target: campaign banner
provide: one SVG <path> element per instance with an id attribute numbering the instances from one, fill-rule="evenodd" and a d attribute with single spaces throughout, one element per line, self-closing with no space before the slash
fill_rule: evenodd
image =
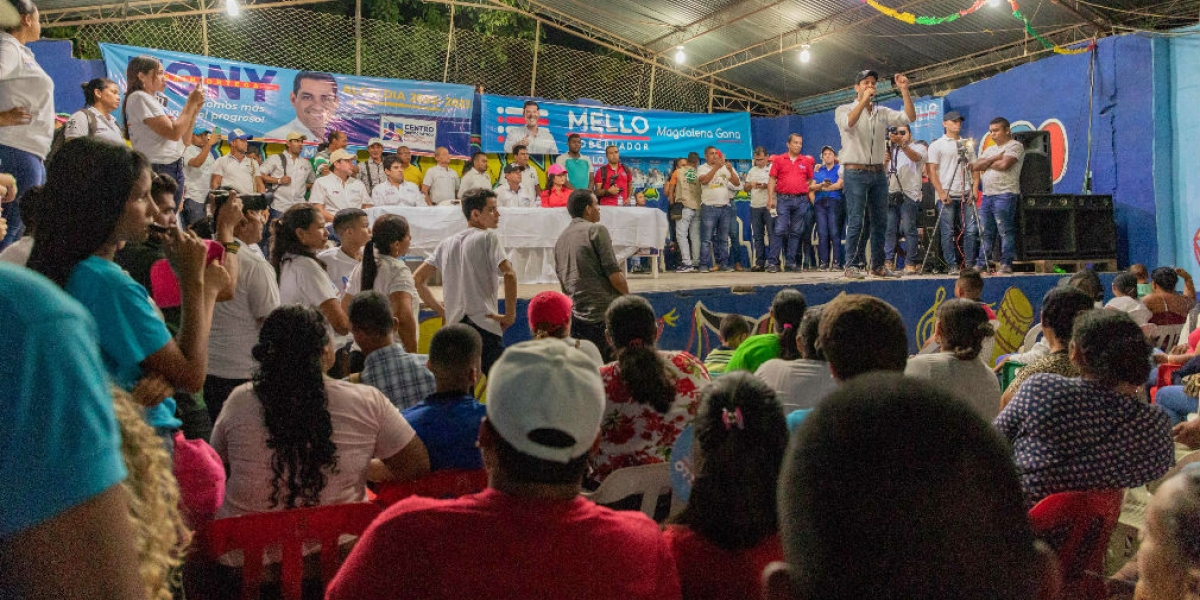
<path id="1" fill-rule="evenodd" d="M 943 118 L 943 98 L 926 97 L 913 100 L 917 119 L 910 124 L 913 140 L 923 140 L 930 144 L 944 135 Z"/>
<path id="2" fill-rule="evenodd" d="M 390 151 L 403 145 L 418 153 L 432 153 L 437 146 L 446 146 L 452 156 L 465 158 L 471 155 L 470 139 L 474 94 L 472 86 L 293 70 L 170 51 L 100 43 L 108 77 L 127 90 L 126 71 L 131 58 L 148 55 L 162 62 L 166 77 L 165 106 L 174 115 L 181 110 L 191 89 L 203 84 L 207 99 L 196 126 L 226 133 L 236 128 L 250 134 L 255 140 L 283 141 L 291 130 L 304 134 L 311 143 L 323 140 L 330 129 L 346 131 L 350 146 L 365 147 L 369 139 L 379 137 Z"/>
<path id="3" fill-rule="evenodd" d="M 480 134 L 482 150 L 489 153 L 511 153 L 515 145 L 526 145 L 531 154 L 559 154 L 567 152 L 568 135 L 578 133 L 582 140 L 581 154 L 604 156 L 607 146 L 615 145 L 624 157 L 683 157 L 694 151 L 702 154 L 705 147 L 714 146 L 730 159 L 750 159 L 752 155 L 749 113 L 685 113 L 543 101 L 525 107 L 527 99 L 483 94 L 481 102 Z"/>

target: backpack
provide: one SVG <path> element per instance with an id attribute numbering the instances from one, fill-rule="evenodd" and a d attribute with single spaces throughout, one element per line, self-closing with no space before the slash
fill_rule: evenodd
<path id="1" fill-rule="evenodd" d="M 56 154 L 66 142 L 65 132 L 67 127 L 65 123 L 63 126 L 58 128 L 53 135 L 51 147 L 44 161 L 46 165 L 50 164 Z M 93 137 L 97 129 L 97 123 L 95 115 L 90 111 L 85 108 L 83 111 L 88 121 L 88 130 L 87 137 Z"/>

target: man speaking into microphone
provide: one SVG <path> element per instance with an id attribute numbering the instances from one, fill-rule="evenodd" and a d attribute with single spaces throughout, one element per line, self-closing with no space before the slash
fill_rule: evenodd
<path id="1" fill-rule="evenodd" d="M 855 101 L 838 107 L 835 112 L 835 120 L 841 134 L 842 148 L 840 157 L 844 171 L 844 192 L 846 211 L 847 235 L 845 251 L 847 258 L 846 278 L 863 279 L 868 236 L 870 241 L 870 272 L 877 277 L 896 277 L 900 275 L 885 266 L 884 242 L 887 226 L 888 181 L 884 170 L 888 128 L 906 126 L 916 119 L 916 111 L 910 95 L 908 78 L 902 74 L 894 75 L 893 82 L 903 98 L 904 112 L 874 105 L 879 75 L 873 70 L 863 70 L 857 74 L 854 89 L 857 96 Z"/>

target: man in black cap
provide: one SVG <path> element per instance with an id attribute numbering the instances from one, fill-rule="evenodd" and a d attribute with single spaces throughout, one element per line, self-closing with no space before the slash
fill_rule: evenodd
<path id="1" fill-rule="evenodd" d="M 847 219 L 846 278 L 861 279 L 866 277 L 861 267 L 865 264 L 866 240 L 869 234 L 871 248 L 870 257 L 871 274 L 877 277 L 898 277 L 899 275 L 884 266 L 884 239 L 886 231 L 888 184 L 884 168 L 888 128 L 907 125 L 916 119 L 916 111 L 909 92 L 909 81 L 905 75 L 899 73 L 893 77 L 894 86 L 899 89 L 904 103 L 904 112 L 874 105 L 879 77 L 874 70 L 864 70 L 857 74 L 854 89 L 857 95 L 856 101 L 838 107 L 835 112 L 835 120 L 841 133 L 842 151 L 840 156 L 844 173 L 844 191 Z"/>
<path id="2" fill-rule="evenodd" d="M 978 175 L 972 175 L 968 166 L 973 157 L 970 148 L 960 137 L 963 118 L 957 111 L 950 111 L 944 114 L 943 122 L 945 135 L 931 143 L 928 154 L 928 175 L 938 200 L 936 204 L 939 215 L 938 228 L 940 232 L 942 255 L 950 269 L 950 276 L 957 276 L 960 271 L 958 256 L 960 248 L 964 258 L 963 265 L 969 269 L 978 254 L 979 234 L 979 220 L 973 192 L 977 187 Z M 956 241 L 961 241 L 961 247 Z"/>

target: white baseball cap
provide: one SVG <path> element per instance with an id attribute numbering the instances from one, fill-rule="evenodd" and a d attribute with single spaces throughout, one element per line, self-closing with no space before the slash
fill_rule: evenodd
<path id="1" fill-rule="evenodd" d="M 605 391 L 598 369 L 585 354 L 560 340 L 550 338 L 521 343 L 507 348 L 492 368 L 487 381 L 487 418 L 503 439 L 522 453 L 544 460 L 565 464 L 588 453 L 598 436 L 605 407 Z"/>

